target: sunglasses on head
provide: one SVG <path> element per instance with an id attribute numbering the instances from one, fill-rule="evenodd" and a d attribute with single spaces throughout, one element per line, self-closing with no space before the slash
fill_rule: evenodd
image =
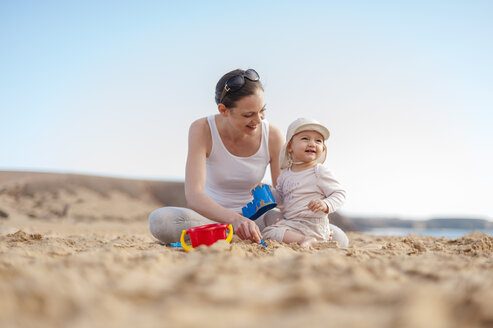
<path id="1" fill-rule="evenodd" d="M 245 82 L 245 78 L 246 78 L 251 81 L 259 81 L 259 74 L 253 69 L 249 69 L 244 72 L 244 73 L 237 75 L 234 76 L 228 79 L 225 83 L 223 91 L 222 91 L 219 103 L 221 103 L 223 99 L 226 95 L 228 92 L 232 92 L 236 91 L 240 89 L 244 86 Z"/>

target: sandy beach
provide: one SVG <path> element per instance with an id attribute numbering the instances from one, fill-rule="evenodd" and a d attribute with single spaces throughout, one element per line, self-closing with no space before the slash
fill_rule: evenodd
<path id="1" fill-rule="evenodd" d="M 322 243 L 311 249 L 269 241 L 265 247 L 235 238 L 231 243 L 219 242 L 211 247 L 201 247 L 190 253 L 158 243 L 148 232 L 147 216 L 155 208 L 175 201 L 178 185 L 97 177 L 17 172 L 0 172 L 0 327 L 315 327 L 493 327 L 493 237 L 480 233 L 472 233 L 456 240 L 415 235 L 403 237 L 371 236 L 349 231 L 350 247 L 342 250 L 334 243 Z"/>

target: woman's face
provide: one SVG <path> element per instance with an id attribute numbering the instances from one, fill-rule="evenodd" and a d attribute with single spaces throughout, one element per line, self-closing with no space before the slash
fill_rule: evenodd
<path id="1" fill-rule="evenodd" d="M 236 106 L 234 108 L 228 109 L 230 121 L 236 129 L 246 134 L 252 135 L 256 133 L 260 127 L 261 121 L 265 115 L 266 106 L 264 98 L 264 92 L 258 88 L 255 94 L 245 97 L 236 102 Z"/>

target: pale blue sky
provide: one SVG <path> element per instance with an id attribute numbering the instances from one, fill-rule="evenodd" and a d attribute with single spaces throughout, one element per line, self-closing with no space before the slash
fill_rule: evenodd
<path id="1" fill-rule="evenodd" d="M 327 145 L 329 153 L 327 163 L 348 189 L 349 199 L 341 211 L 349 215 L 381 215 L 420 218 L 435 216 L 467 216 L 493 219 L 493 203 L 489 196 L 493 183 L 493 131 L 493 62 L 493 4 L 489 1 L 254 1 L 246 3 L 226 1 L 138 1 L 0 1 L 0 169 L 58 171 L 160 179 L 184 179 L 188 127 L 194 119 L 215 113 L 214 86 L 222 74 L 232 69 L 253 67 L 259 72 L 265 87 L 269 121 L 285 131 L 289 123 L 299 116 L 313 117 L 326 124 L 333 134 Z"/>

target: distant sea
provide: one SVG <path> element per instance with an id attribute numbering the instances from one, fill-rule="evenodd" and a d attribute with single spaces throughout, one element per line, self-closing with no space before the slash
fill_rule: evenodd
<path id="1" fill-rule="evenodd" d="M 453 239 L 462 237 L 474 231 L 482 232 L 487 234 L 493 237 L 493 229 L 477 229 L 473 230 L 459 229 L 424 229 L 402 228 L 375 228 L 362 233 L 371 235 L 375 235 L 379 236 L 381 235 L 398 236 L 406 236 L 409 234 L 416 234 L 436 237 L 440 238 L 441 237 L 451 238 Z"/>

